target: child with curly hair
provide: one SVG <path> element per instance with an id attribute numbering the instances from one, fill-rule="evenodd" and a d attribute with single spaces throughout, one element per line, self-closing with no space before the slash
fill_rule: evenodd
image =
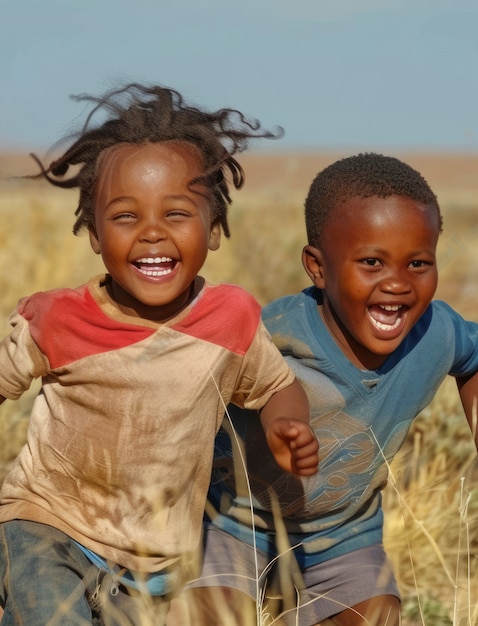
<path id="1" fill-rule="evenodd" d="M 237 189 L 244 183 L 243 170 L 233 155 L 243 150 L 251 138 L 275 136 L 233 109 L 208 112 L 185 104 L 180 94 L 166 87 L 131 84 L 100 97 L 79 96 L 95 104 L 82 129 L 63 154 L 45 168 L 37 158 L 43 177 L 58 188 L 80 188 L 74 233 L 87 228 L 93 252 L 101 255 L 108 274 L 93 278 L 83 286 L 37 293 L 21 299 L 11 317 L 12 332 L 0 343 L 0 400 L 18 398 L 37 377 L 43 383 L 32 410 L 27 440 L 0 490 L 0 601 L 4 609 L 3 624 L 164 624 L 170 596 L 181 584 L 183 570 L 198 546 L 213 454 L 214 439 L 229 401 L 257 411 L 273 455 L 283 470 L 307 477 L 317 472 L 317 442 L 309 424 L 309 407 L 305 393 L 263 326 L 259 304 L 239 286 L 210 284 L 198 275 L 209 251 L 219 249 L 221 228 L 228 237 L 227 208 L 230 201 L 227 173 Z M 108 115 L 96 125 L 91 122 L 98 112 Z"/>

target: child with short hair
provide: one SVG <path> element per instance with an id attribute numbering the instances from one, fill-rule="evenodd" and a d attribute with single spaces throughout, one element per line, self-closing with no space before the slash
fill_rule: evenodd
<path id="1" fill-rule="evenodd" d="M 284 470 L 308 477 L 317 471 L 317 442 L 310 427 L 307 397 L 261 322 L 259 304 L 240 287 L 225 284 L 211 285 L 198 275 L 209 251 L 219 249 L 221 228 L 228 237 L 227 208 L 230 201 L 226 173 L 240 189 L 245 175 L 233 156 L 253 138 L 273 135 L 232 109 L 208 112 L 185 104 L 178 92 L 164 87 L 131 84 L 98 98 L 82 96 L 95 104 L 82 130 L 66 151 L 39 174 L 58 187 L 79 187 L 80 194 L 74 233 L 87 228 L 93 252 L 101 255 L 108 273 L 80 287 L 36 293 L 21 300 L 11 317 L 12 331 L 0 344 L 0 400 L 19 398 L 34 378 L 42 377 L 42 387 L 32 409 L 27 442 L 4 481 L 0 494 L 0 599 L 6 624 L 164 624 L 169 598 L 181 583 L 181 568 L 198 546 L 213 454 L 214 439 L 229 401 L 260 411 L 260 420 L 274 457 Z M 108 117 L 96 126 L 91 124 L 93 114 L 106 111 Z M 72 166 L 79 166 L 69 178 L 65 177 Z"/>
<path id="2" fill-rule="evenodd" d="M 393 626 L 399 623 L 400 599 L 394 575 L 382 546 L 383 515 L 380 494 L 387 481 L 387 467 L 403 443 L 413 418 L 429 403 L 446 374 L 458 378 L 470 427 L 478 386 L 478 324 L 463 319 L 443 301 L 432 301 L 437 285 L 436 245 L 443 223 L 436 197 L 420 173 L 396 158 L 368 153 L 344 158 L 323 169 L 312 182 L 304 207 L 308 240 L 301 259 L 313 285 L 298 294 L 280 298 L 263 308 L 263 322 L 306 390 L 311 407 L 311 422 L 320 444 L 319 474 L 304 479 L 287 475 L 274 463 L 256 426 L 254 413 L 229 407 L 229 413 L 243 449 L 253 499 L 250 506 L 235 438 L 231 443 L 224 432 L 218 434 L 208 513 L 211 519 L 205 534 L 203 571 L 193 590 L 198 611 L 208 615 L 202 622 L 215 624 L 213 612 L 224 594 L 238 624 L 243 624 L 241 609 L 271 590 L 278 575 L 283 574 L 276 558 L 282 549 L 277 519 L 287 535 L 298 567 L 289 566 L 291 602 L 284 604 L 280 623 L 314 626 L 328 619 L 340 626 Z M 273 498 L 280 506 L 280 515 L 274 515 Z"/>

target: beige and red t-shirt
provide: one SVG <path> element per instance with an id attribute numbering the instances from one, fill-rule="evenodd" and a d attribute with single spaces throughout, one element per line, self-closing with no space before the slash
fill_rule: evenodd
<path id="1" fill-rule="evenodd" d="M 162 324 L 125 316 L 108 299 L 103 288 L 105 277 L 96 277 L 82 287 L 37 293 L 20 301 L 10 320 L 14 330 L 0 344 L 0 395 L 15 400 L 29 387 L 33 379 L 42 377 L 42 387 L 32 410 L 27 441 L 6 478 L 0 492 L 0 520 L 25 519 L 53 526 L 104 558 L 136 571 L 157 572 L 197 547 L 211 468 L 214 439 L 229 402 L 259 410 L 273 393 L 291 384 L 295 378 L 262 324 L 260 307 L 253 297 L 238 286 L 206 284 L 192 303 L 176 317 Z"/>

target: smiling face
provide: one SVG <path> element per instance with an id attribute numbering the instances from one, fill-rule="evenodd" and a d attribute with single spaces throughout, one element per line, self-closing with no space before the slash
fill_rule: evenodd
<path id="1" fill-rule="evenodd" d="M 218 249 L 220 242 L 220 225 L 211 223 L 208 189 L 200 184 L 190 185 L 191 180 L 204 174 L 200 152 L 192 144 L 175 142 L 162 142 L 147 144 L 120 144 L 106 151 L 100 163 L 97 175 L 94 198 L 95 208 L 95 227 L 90 230 L 90 240 L 93 250 L 102 256 L 105 266 L 112 278 L 109 294 L 125 313 L 156 321 L 163 321 L 175 315 L 191 301 L 194 281 L 210 250 Z"/>
<path id="2" fill-rule="evenodd" d="M 377 369 L 400 344 L 427 308 L 436 290 L 438 277 L 435 252 L 440 229 L 439 217 L 435 211 L 407 197 L 394 195 L 384 198 L 375 196 L 366 198 L 354 197 L 336 208 L 326 224 L 321 237 L 320 249 L 309 246 L 304 247 L 303 260 L 306 270 L 315 285 L 323 291 L 322 316 L 335 340 L 349 359 L 360 368 Z"/>

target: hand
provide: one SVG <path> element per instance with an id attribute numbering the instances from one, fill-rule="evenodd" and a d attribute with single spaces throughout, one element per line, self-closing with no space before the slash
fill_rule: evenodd
<path id="1" fill-rule="evenodd" d="M 307 422 L 289 418 L 278 418 L 271 421 L 266 430 L 267 441 L 277 463 L 284 470 L 300 476 L 310 476 L 318 472 L 318 455 L 319 445 L 312 429 Z"/>

